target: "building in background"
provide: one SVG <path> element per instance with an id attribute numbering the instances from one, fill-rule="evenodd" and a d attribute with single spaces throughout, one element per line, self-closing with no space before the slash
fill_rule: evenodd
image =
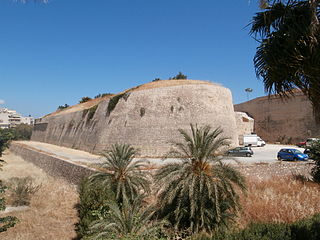
<path id="1" fill-rule="evenodd" d="M 17 126 L 15 125 L 24 124 L 33 125 L 34 123 L 34 118 L 29 115 L 28 117 L 25 117 L 18 113 L 14 110 L 12 110 L 5 108 L 0 108 L 0 128 L 11 128 Z"/>
<path id="2" fill-rule="evenodd" d="M 267 142 L 279 142 L 285 144 L 291 144 L 306 140 L 308 138 L 316 138 L 320 137 L 320 129 L 319 124 L 315 120 L 312 105 L 310 101 L 302 92 L 297 90 L 290 98 L 282 98 L 277 95 L 259 97 L 243 103 L 237 104 L 234 107 L 235 111 L 239 111 L 247 113 L 250 117 L 254 118 L 254 132 Z"/>

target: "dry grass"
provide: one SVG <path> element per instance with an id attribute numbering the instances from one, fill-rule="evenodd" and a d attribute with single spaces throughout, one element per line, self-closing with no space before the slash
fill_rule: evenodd
<path id="1" fill-rule="evenodd" d="M 122 92 L 121 93 L 144 90 L 163 87 L 168 87 L 182 85 L 187 85 L 212 84 L 214 84 L 208 81 L 192 80 L 186 79 L 188 80 L 162 80 L 148 83 L 128 89 Z M 106 99 L 108 99 L 116 95 L 117 94 L 113 94 L 100 98 L 90 100 L 84 103 L 76 104 L 78 105 L 71 106 L 63 110 L 56 110 L 58 111 L 52 113 L 45 116 L 43 117 L 60 115 L 74 112 L 81 111 L 87 109 L 88 109 L 98 104 L 102 101 Z M 220 86 L 221 85 L 215 84 L 216 85 Z"/>
<path id="2" fill-rule="evenodd" d="M 293 176 L 289 176 L 285 177 L 277 177 L 265 180 L 248 179 L 248 191 L 247 196 L 241 196 L 241 204 L 243 208 L 243 212 L 237 222 L 241 228 L 251 222 L 291 222 L 320 212 L 320 185 L 310 182 L 304 182 L 297 180 L 295 180 Z"/>
<path id="3" fill-rule="evenodd" d="M 42 170 L 14 155 L 8 153 L 2 158 L 8 162 L 4 167 L 4 171 L 0 172 L 0 178 L 5 180 L 14 177 L 24 177 L 31 176 L 35 179 L 37 184 L 42 184 L 41 189 L 32 197 L 30 208 L 15 212 L 9 214 L 16 216 L 20 219 L 20 223 L 6 232 L 1 234 L 1 239 L 20 240 L 57 239 L 57 240 L 72 239 L 76 234 L 74 230 L 74 224 L 78 222 L 77 212 L 74 207 L 78 200 L 78 195 L 75 187 L 70 185 L 62 180 L 56 180 L 46 175 Z M 250 222 L 291 222 L 320 212 L 320 185 L 305 181 L 300 181 L 292 176 L 280 176 L 277 177 L 257 179 L 259 178 L 248 177 L 248 191 L 247 196 L 241 196 L 241 203 L 243 210 L 238 220 L 239 227 L 244 227 Z M 259 169 L 263 172 L 266 166 L 261 165 Z M 151 197 L 148 201 L 155 201 Z"/>
<path id="4" fill-rule="evenodd" d="M 56 240 L 71 239 L 75 237 L 74 224 L 78 222 L 77 212 L 74 206 L 78 201 L 78 195 L 75 186 L 70 185 L 64 181 L 59 179 L 54 179 L 46 175 L 43 171 L 32 164 L 25 161 L 19 157 L 8 152 L 3 158 L 7 163 L 0 174 L 0 178 L 5 180 L 14 177 L 25 177 L 30 176 L 34 178 L 36 182 L 42 185 L 39 191 L 32 197 L 30 207 L 25 210 L 9 213 L 17 217 L 18 217 L 20 221 L 14 228 L 10 228 L 7 232 L 1 233 L 1 239 L 19 240 L 58 239 Z"/>

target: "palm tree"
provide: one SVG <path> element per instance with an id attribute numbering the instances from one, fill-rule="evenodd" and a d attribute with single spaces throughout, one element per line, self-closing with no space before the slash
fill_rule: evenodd
<path id="1" fill-rule="evenodd" d="M 147 208 L 142 206 L 142 196 L 139 196 L 131 205 L 128 201 L 124 201 L 121 208 L 117 202 L 109 202 L 107 206 L 108 211 L 101 214 L 101 219 L 93 223 L 90 229 L 93 234 L 89 239 L 133 239 L 141 240 L 146 239 L 159 239 L 156 236 L 165 222 L 163 221 L 151 220 L 154 214 L 154 210 L 149 207 Z"/>
<path id="2" fill-rule="evenodd" d="M 243 191 L 245 191 L 245 179 L 240 173 L 231 167 L 221 162 L 216 156 L 218 150 L 228 144 L 227 139 L 220 137 L 222 130 L 219 128 L 211 130 L 210 126 L 198 127 L 191 124 L 191 136 L 185 130 L 178 129 L 183 138 L 184 142 L 174 144 L 175 149 L 168 156 L 182 157 L 182 163 L 175 163 L 169 164 L 159 169 L 155 175 L 155 180 L 160 188 L 158 196 L 159 217 L 166 217 L 176 229 L 185 230 L 187 229 L 193 232 L 205 231 L 211 233 L 219 226 L 226 225 L 235 215 L 235 213 L 239 206 L 238 197 L 235 186 L 239 187 Z"/>
<path id="3" fill-rule="evenodd" d="M 316 120 L 320 124 L 320 102 L 319 100 L 320 94 L 320 26 L 319 22 L 320 14 L 318 10 L 320 1 L 316 0 L 305 1 L 293 0 L 282 1 L 280 0 L 266 1 L 268 4 L 264 11 L 258 13 L 253 17 L 250 34 L 255 35 L 260 43 L 254 58 L 254 64 L 257 76 L 263 79 L 266 92 L 278 94 L 283 97 L 287 97 L 294 93 L 294 89 L 298 88 L 307 96 L 312 103 Z"/>
<path id="4" fill-rule="evenodd" d="M 89 177 L 90 184 L 102 184 L 107 189 L 111 189 L 115 194 L 116 199 L 119 203 L 125 201 L 132 202 L 140 193 L 140 191 L 146 192 L 150 192 L 150 186 L 147 173 L 141 171 L 141 168 L 146 167 L 146 162 L 140 161 L 133 161 L 133 159 L 138 152 L 131 146 L 127 144 L 116 144 L 112 145 L 111 149 L 103 152 L 102 154 L 105 158 L 105 162 L 101 165 L 102 171 Z"/>

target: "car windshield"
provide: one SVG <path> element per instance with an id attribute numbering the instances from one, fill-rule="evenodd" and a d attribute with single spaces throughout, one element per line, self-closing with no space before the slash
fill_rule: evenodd
<path id="1" fill-rule="evenodd" d="M 294 149 L 291 151 L 295 154 L 301 154 L 301 151 Z"/>

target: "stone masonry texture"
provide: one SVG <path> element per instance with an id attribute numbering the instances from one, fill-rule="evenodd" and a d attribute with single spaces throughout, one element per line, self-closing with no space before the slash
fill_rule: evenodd
<path id="1" fill-rule="evenodd" d="M 254 131 L 266 141 L 271 142 L 294 143 L 305 140 L 307 138 L 320 136 L 320 127 L 315 123 L 311 102 L 300 92 L 296 92 L 294 96 L 287 99 L 283 99 L 274 95 L 270 97 L 260 97 L 234 106 L 236 112 L 237 111 L 245 112 L 250 116 L 254 118 Z"/>
<path id="2" fill-rule="evenodd" d="M 41 152 L 18 143 L 12 142 L 10 146 L 10 151 L 20 156 L 25 160 L 30 162 L 42 169 L 50 175 L 54 177 L 57 177 L 65 179 L 68 182 L 72 184 L 79 185 L 82 179 L 91 175 L 97 173 L 97 171 L 91 168 L 78 164 L 73 163 L 60 158 L 56 156 L 50 156 L 49 154 Z"/>
<path id="3" fill-rule="evenodd" d="M 232 97 L 230 90 L 219 85 L 201 81 L 201 84 L 194 84 L 195 80 L 182 80 L 180 85 L 170 86 L 160 86 L 152 88 L 126 92 L 119 100 L 112 111 L 108 111 L 108 106 L 111 98 L 102 100 L 93 108 L 67 112 L 63 114 L 51 114 L 37 120 L 32 136 L 32 141 L 39 141 L 86 151 L 93 153 L 99 153 L 114 143 L 125 143 L 130 144 L 139 149 L 141 157 L 157 157 L 162 156 L 170 150 L 173 142 L 182 141 L 178 129 L 190 130 L 190 124 L 209 125 L 213 128 L 222 127 L 224 136 L 230 138 L 231 145 L 238 145 L 237 129 Z M 162 83 L 168 81 L 158 81 Z"/>

